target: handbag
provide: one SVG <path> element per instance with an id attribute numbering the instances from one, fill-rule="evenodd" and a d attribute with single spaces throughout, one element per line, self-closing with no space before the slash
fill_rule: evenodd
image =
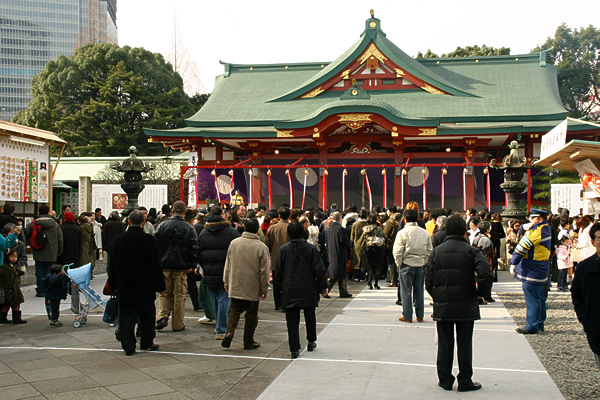
<path id="1" fill-rule="evenodd" d="M 114 294 L 107 302 L 106 304 L 105 311 L 103 317 L 103 322 L 108 323 L 112 323 L 117 319 L 118 311 L 118 305 L 117 298 Z"/>
<path id="2" fill-rule="evenodd" d="M 103 294 L 108 296 L 112 295 L 112 292 L 109 286 L 109 279 L 107 278 L 106 282 L 103 289 Z"/>
<path id="3" fill-rule="evenodd" d="M 14 304 L 15 297 L 14 294 L 14 289 L 11 285 L 11 287 L 4 288 L 0 288 L 0 304 L 6 305 L 10 305 Z"/>

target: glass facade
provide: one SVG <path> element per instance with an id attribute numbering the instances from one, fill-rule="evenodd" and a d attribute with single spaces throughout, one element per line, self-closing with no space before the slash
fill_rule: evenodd
<path id="1" fill-rule="evenodd" d="M 9 121 L 18 111 L 26 108 L 31 98 L 31 78 L 43 70 L 47 62 L 61 55 L 72 55 L 75 49 L 96 25 L 101 32 L 96 36 L 98 42 L 117 42 L 116 11 L 116 0 L 0 0 L 0 120 Z"/>

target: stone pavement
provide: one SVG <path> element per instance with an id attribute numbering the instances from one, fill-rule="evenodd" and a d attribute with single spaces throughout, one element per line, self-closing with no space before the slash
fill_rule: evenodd
<path id="1" fill-rule="evenodd" d="M 481 308 L 483 320 L 476 322 L 474 342 L 474 379 L 483 383 L 483 390 L 470 393 L 446 392 L 438 387 L 435 369 L 435 323 L 430 319 L 431 308 L 427 299 L 425 323 L 406 324 L 398 321 L 401 308 L 395 305 L 395 288 L 383 288 L 379 291 L 366 289 L 364 283 L 349 282 L 349 288 L 356 296 L 352 299 L 338 299 L 336 289 L 330 300 L 322 299 L 317 316 L 319 334 L 318 347 L 313 353 L 304 352 L 294 362 L 290 359 L 283 313 L 273 310 L 272 298 L 262 302 L 256 339 L 262 343 L 259 350 L 243 351 L 241 325 L 230 349 L 224 349 L 214 337 L 214 326 L 198 324 L 196 319 L 204 314 L 194 312 L 187 301 L 186 330 L 172 333 L 169 326 L 157 334 L 156 343 L 162 346 L 158 352 L 139 352 L 127 358 L 114 336 L 114 328 L 102 322 L 100 314 L 90 314 L 86 324 L 77 329 L 72 326 L 73 317 L 68 300 L 63 305 L 61 313 L 62 328 L 49 327 L 42 299 L 34 297 L 34 287 L 23 288 L 26 299 L 23 308 L 24 317 L 30 322 L 25 325 L 0 325 L 0 399 L 148 399 L 303 399 L 323 396 L 332 399 L 444 398 L 451 396 L 493 399 L 533 396 L 546 399 L 563 398 L 523 336 L 514 333 L 515 324 L 499 301 Z M 520 291 L 520 285 L 505 272 L 501 272 L 501 282 L 495 285 L 495 291 Z M 100 291 L 107 275 L 100 275 L 91 282 L 95 290 Z"/>

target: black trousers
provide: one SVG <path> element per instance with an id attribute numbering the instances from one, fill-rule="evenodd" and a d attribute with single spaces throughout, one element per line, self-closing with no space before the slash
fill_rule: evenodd
<path id="1" fill-rule="evenodd" d="M 229 312 L 227 332 L 225 332 L 233 337 L 240 319 L 241 314 L 245 312 L 244 337 L 243 336 L 244 347 L 250 347 L 255 343 L 254 336 L 255 331 L 258 324 L 258 313 L 260 301 L 253 301 L 231 298 L 231 304 Z"/>
<path id="2" fill-rule="evenodd" d="M 437 321 L 438 346 L 437 359 L 436 363 L 439 381 L 441 383 L 453 383 L 455 379 L 452 374 L 452 370 L 454 351 L 454 330 L 456 326 L 456 337 L 458 361 L 459 373 L 457 377 L 459 382 L 463 382 L 470 383 L 473 375 L 472 362 L 472 342 L 474 326 L 474 321 L 463 321 L 459 322 L 445 321 Z"/>
<path id="3" fill-rule="evenodd" d="M 58 320 L 60 315 L 60 308 L 61 300 L 45 300 L 45 305 L 49 321 L 53 321 Z"/>
<path id="4" fill-rule="evenodd" d="M 150 347 L 153 343 L 156 333 L 155 329 L 156 309 L 154 302 L 150 303 L 125 303 L 119 302 L 119 308 L 120 324 L 119 326 L 120 338 L 123 350 L 127 353 L 131 353 L 135 350 L 136 346 L 135 325 L 139 319 L 139 330 L 141 335 L 140 344 L 140 348 Z"/>
<path id="5" fill-rule="evenodd" d="M 314 342 L 317 340 L 316 327 L 316 320 L 315 307 L 307 307 L 305 308 L 286 308 L 286 319 L 289 345 L 290 351 L 299 351 L 301 347 L 300 344 L 299 330 L 300 318 L 300 310 L 304 310 L 304 316 L 308 342 Z"/>
<path id="6" fill-rule="evenodd" d="M 192 302 L 193 306 L 195 310 L 199 308 L 200 306 L 198 298 L 199 293 L 198 292 L 197 280 L 196 276 L 198 276 L 193 272 L 185 274 L 187 275 L 187 277 L 188 293 Z"/>

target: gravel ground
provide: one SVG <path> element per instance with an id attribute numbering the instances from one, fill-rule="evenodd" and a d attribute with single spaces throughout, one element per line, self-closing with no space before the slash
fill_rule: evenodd
<path id="1" fill-rule="evenodd" d="M 545 333 L 534 335 L 525 335 L 531 346 L 561 392 L 566 399 L 600 399 L 600 373 L 581 326 L 577 319 L 571 303 L 570 293 L 549 292 L 547 319 L 545 325 Z M 498 293 L 506 308 L 519 327 L 526 325 L 526 311 L 523 293 Z"/>

